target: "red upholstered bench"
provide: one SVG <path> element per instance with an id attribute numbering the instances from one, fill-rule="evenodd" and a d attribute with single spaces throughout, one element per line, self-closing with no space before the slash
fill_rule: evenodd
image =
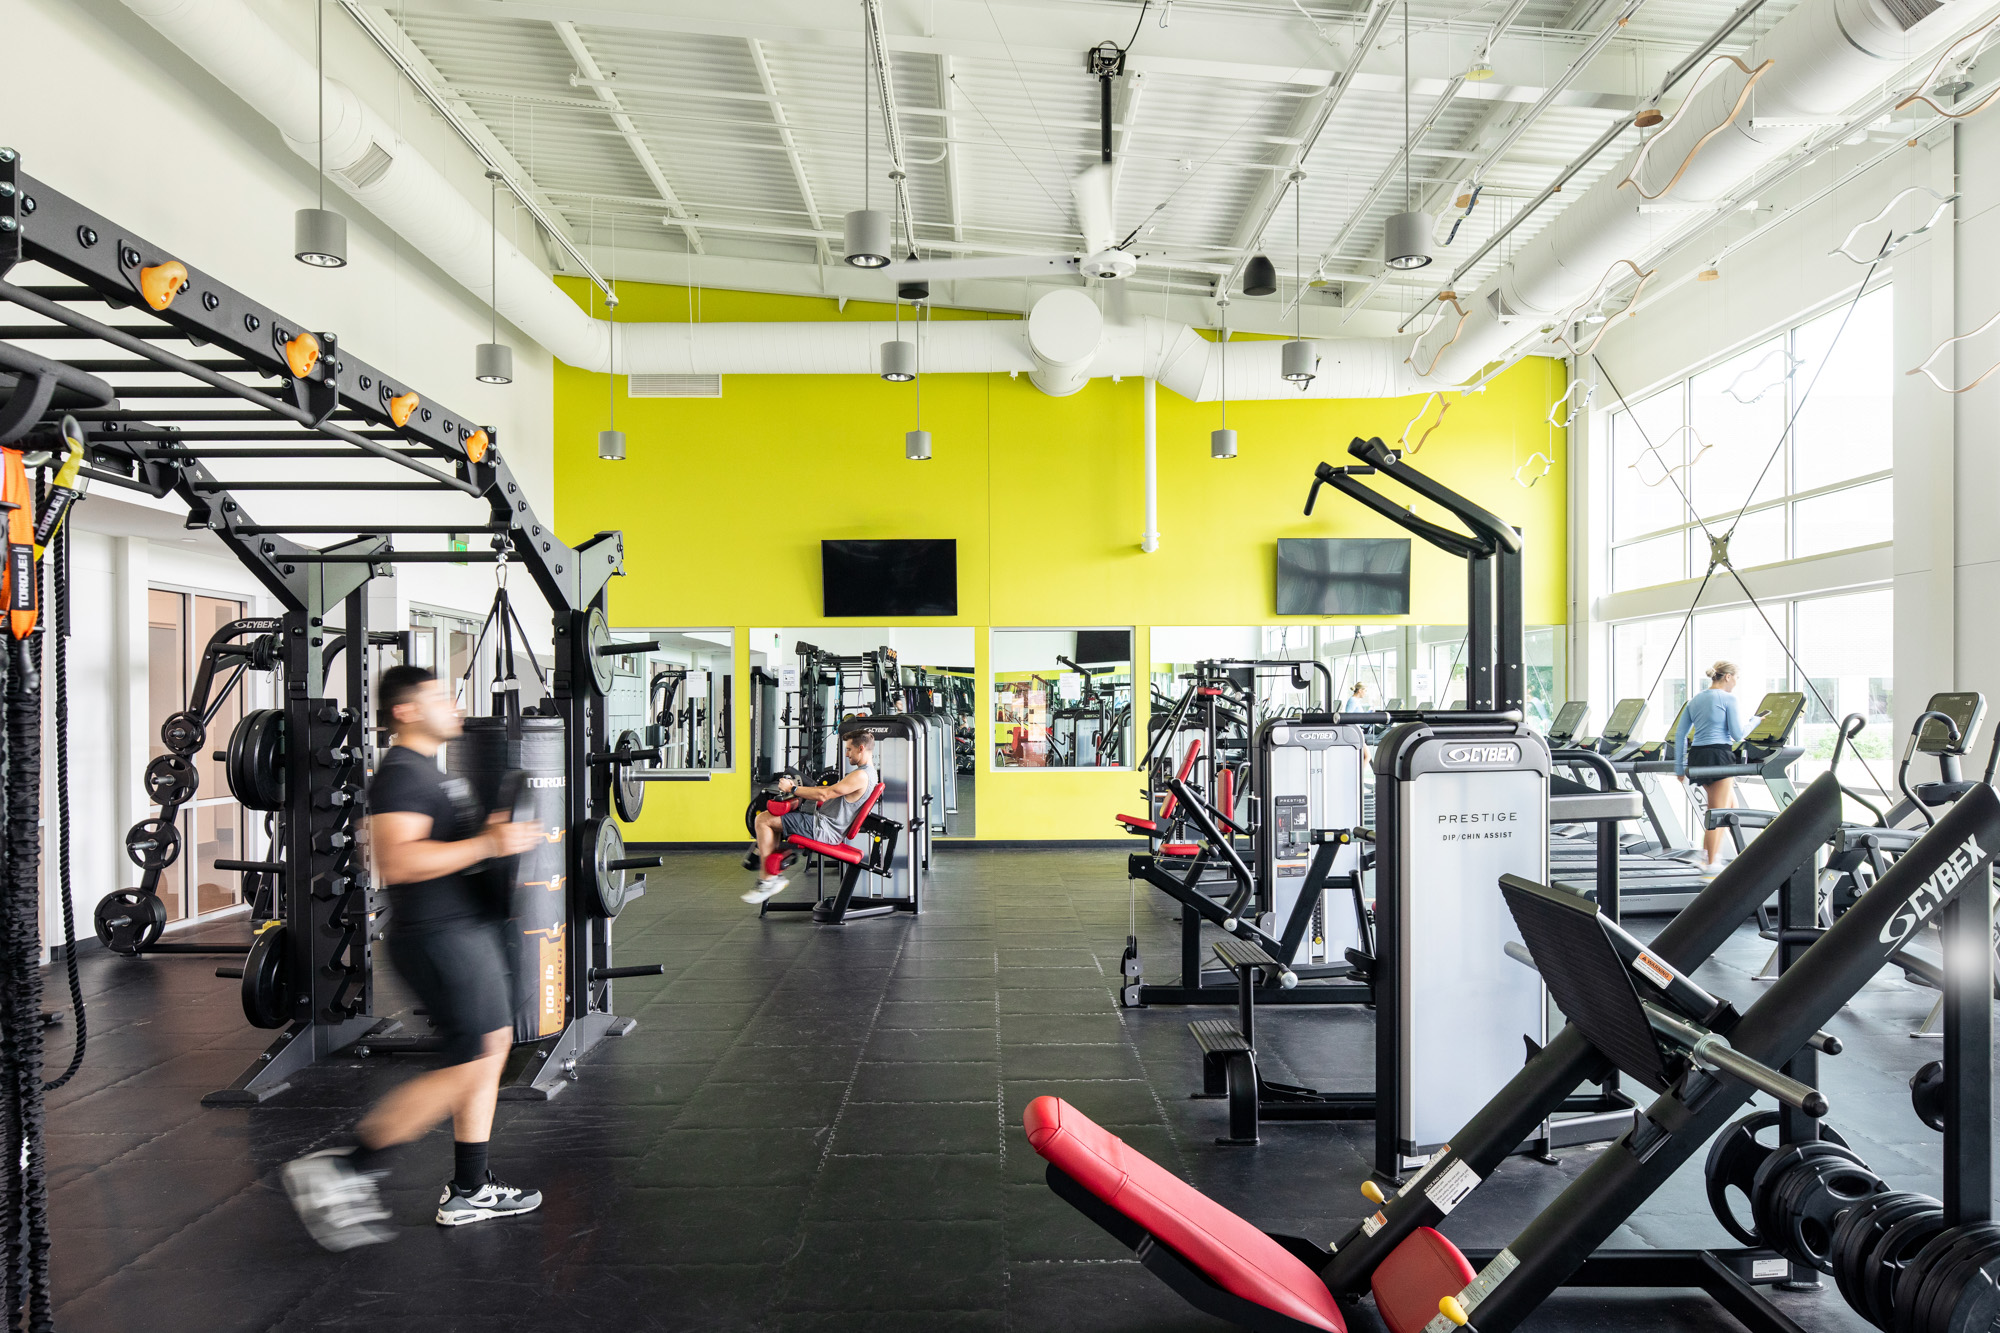
<path id="1" fill-rule="evenodd" d="M 1392 1333 L 1418 1333 L 1438 1317 L 1440 1297 L 1458 1295 L 1475 1278 L 1475 1270 L 1452 1242 L 1430 1227 L 1419 1227 L 1384 1258 L 1371 1277 L 1371 1288 L 1380 1314 Z"/>
<path id="2" fill-rule="evenodd" d="M 1058 1097 L 1041 1096 L 1030 1103 L 1023 1116 L 1029 1144 L 1050 1163 L 1049 1181 L 1053 1189 L 1135 1250 L 1142 1261 L 1197 1307 L 1243 1326 L 1275 1333 L 1345 1333 L 1346 1323 L 1331 1293 L 1299 1252 L 1318 1253 L 1308 1242 L 1294 1241 L 1296 1249 L 1265 1233 L 1127 1145 Z"/>
<path id="3" fill-rule="evenodd" d="M 1156 819 L 1118 813 L 1114 818 L 1127 832 L 1149 836 L 1159 833 L 1170 826 L 1177 806 L 1177 798 L 1170 793 L 1163 802 Z M 1196 736 L 1191 742 L 1177 775 L 1180 781 L 1185 782 L 1194 767 L 1202 745 L 1202 737 Z"/>
<path id="4" fill-rule="evenodd" d="M 814 852 L 851 865 L 858 865 L 864 860 L 864 853 L 849 842 L 834 843 L 822 841 L 795 834 L 787 838 L 788 844 L 809 852 Z M 847 839 L 859 838 L 864 823 L 885 791 L 885 784 L 877 783 L 862 804 L 845 833 Z"/>

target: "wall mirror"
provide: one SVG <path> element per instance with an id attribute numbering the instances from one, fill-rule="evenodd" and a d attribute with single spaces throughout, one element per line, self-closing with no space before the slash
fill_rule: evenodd
<path id="1" fill-rule="evenodd" d="M 993 717 L 992 762 L 995 769 L 1126 768 L 1133 766 L 1133 633 L 1130 627 L 996 630 L 990 631 Z"/>
<path id="2" fill-rule="evenodd" d="M 734 769 L 734 630 L 620 627 L 612 633 L 617 643 L 657 643 L 657 648 L 621 654 L 613 658 L 613 685 L 607 697 L 607 729 L 612 742 L 625 729 L 637 730 L 646 743 L 663 746 L 663 767 L 670 770 L 724 772 Z"/>
<path id="3" fill-rule="evenodd" d="M 945 837 L 971 837 L 976 825 L 971 775 L 974 749 L 974 630 L 962 627 L 858 627 L 842 626 L 754 628 L 749 631 L 750 685 L 748 739 L 753 781 L 767 782 L 781 769 L 798 773 L 809 782 L 844 763 L 838 739 L 842 720 L 867 716 L 911 718 L 925 753 L 911 760 L 887 752 L 880 756 L 886 782 L 907 763 L 926 786 L 934 831 Z"/>

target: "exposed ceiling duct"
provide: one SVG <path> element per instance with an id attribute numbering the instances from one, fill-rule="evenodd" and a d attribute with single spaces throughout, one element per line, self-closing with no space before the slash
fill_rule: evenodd
<path id="1" fill-rule="evenodd" d="M 1533 339 L 1622 259 L 1642 260 L 1690 220 L 1689 206 L 1711 205 L 1881 85 L 1919 52 L 2000 7 L 2000 0 L 1805 0 L 1755 44 L 1742 66 L 1724 66 L 1648 146 L 1641 185 L 1674 206 L 1654 208 L 1626 178 L 1635 168 L 1637 151 L 1558 214 L 1472 299 L 1465 319 L 1446 318 L 1419 337 L 1324 340 L 1318 376 L 1304 392 L 1281 377 L 1281 342 L 1238 342 L 1227 363 L 1231 399 L 1393 397 L 1461 384 Z M 498 267 L 498 312 L 568 365 L 601 373 L 609 367 L 610 326 L 579 308 L 533 261 L 503 238 L 492 261 L 489 218 L 349 88 L 327 82 L 325 165 L 352 197 L 476 297 L 494 299 L 491 263 Z M 1218 346 L 1185 325 L 1157 319 L 1109 323 L 1083 290 L 1045 295 L 1027 320 L 968 320 L 927 323 L 925 367 L 934 373 L 1026 372 L 1042 390 L 1062 396 L 1106 375 L 1150 376 L 1190 400 L 1219 398 L 1224 388 Z M 892 327 L 881 323 L 620 323 L 618 370 L 638 374 L 873 374 Z M 317 156 L 313 65 L 245 0 L 123 0 L 126 5 L 272 123 L 302 158 Z M 1748 101 L 1744 86 L 1767 60 Z"/>

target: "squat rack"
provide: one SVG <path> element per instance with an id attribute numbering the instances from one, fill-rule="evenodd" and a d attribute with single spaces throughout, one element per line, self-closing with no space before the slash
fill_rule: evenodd
<path id="1" fill-rule="evenodd" d="M 608 578 L 623 571 L 622 533 L 605 531 L 572 548 L 541 522 L 497 446 L 496 434 L 349 352 L 334 331 L 311 330 L 25 173 L 16 152 L 0 147 L 0 303 L 32 318 L 0 324 L 0 363 L 15 381 L 0 417 L 71 418 L 85 437 L 85 479 L 187 504 L 187 528 L 212 532 L 283 608 L 278 637 L 286 690 L 285 801 L 278 844 L 257 871 L 279 876 L 292 1011 L 289 1026 L 231 1085 L 203 1099 L 213 1105 L 264 1101 L 300 1069 L 387 1026 L 373 1014 L 370 921 L 383 902 L 369 891 L 352 832 L 368 735 L 367 583 L 398 564 L 501 562 L 525 566 L 553 616 L 552 707 L 565 719 L 565 994 L 562 1031 L 532 1048 L 503 1095 L 551 1097 L 590 1047 L 635 1025 L 612 1010 L 611 980 L 660 969 L 613 967 L 611 919 L 590 904 L 622 900 L 626 872 L 657 861 L 603 857 L 601 840 L 578 835 L 609 815 L 610 786 L 638 756 L 608 751 L 604 697 L 614 652 L 605 612 Z M 456 524 L 256 522 L 243 497 L 259 492 L 460 494 L 484 507 L 484 517 Z M 397 549 L 397 537 L 488 533 L 490 550 Z M 67 282 L 27 286 L 9 280 L 20 263 L 42 264 Z M 344 641 L 345 709 L 332 697 L 329 648 Z M 327 479 L 309 469 L 317 459 L 374 474 Z M 83 311 L 97 305 L 138 316 L 115 325 Z M 61 356 L 37 354 L 19 343 L 57 345 Z M 351 535 L 318 548 L 297 538 Z M 605 878 L 617 879 L 616 894 L 591 892 Z M 282 464 L 261 472 L 245 462 Z"/>

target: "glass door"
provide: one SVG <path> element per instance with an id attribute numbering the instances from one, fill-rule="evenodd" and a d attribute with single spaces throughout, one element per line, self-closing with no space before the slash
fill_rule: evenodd
<path id="1" fill-rule="evenodd" d="M 268 705 L 268 676 L 246 670 L 230 689 L 232 670 L 217 671 L 209 696 L 213 712 L 202 749 L 192 757 L 199 779 L 194 799 L 181 808 L 179 820 L 183 854 L 159 879 L 159 892 L 170 922 L 225 909 L 240 903 L 240 874 L 216 868 L 217 860 L 253 859 L 266 840 L 261 823 L 253 829 L 247 813 L 229 792 L 224 763 L 212 756 L 226 752 L 234 728 L 249 709 Z M 201 654 L 215 631 L 247 614 L 243 600 L 153 588 L 149 592 L 149 757 L 167 753 L 158 733 L 166 718 L 186 706 L 187 692 L 199 668 Z"/>

